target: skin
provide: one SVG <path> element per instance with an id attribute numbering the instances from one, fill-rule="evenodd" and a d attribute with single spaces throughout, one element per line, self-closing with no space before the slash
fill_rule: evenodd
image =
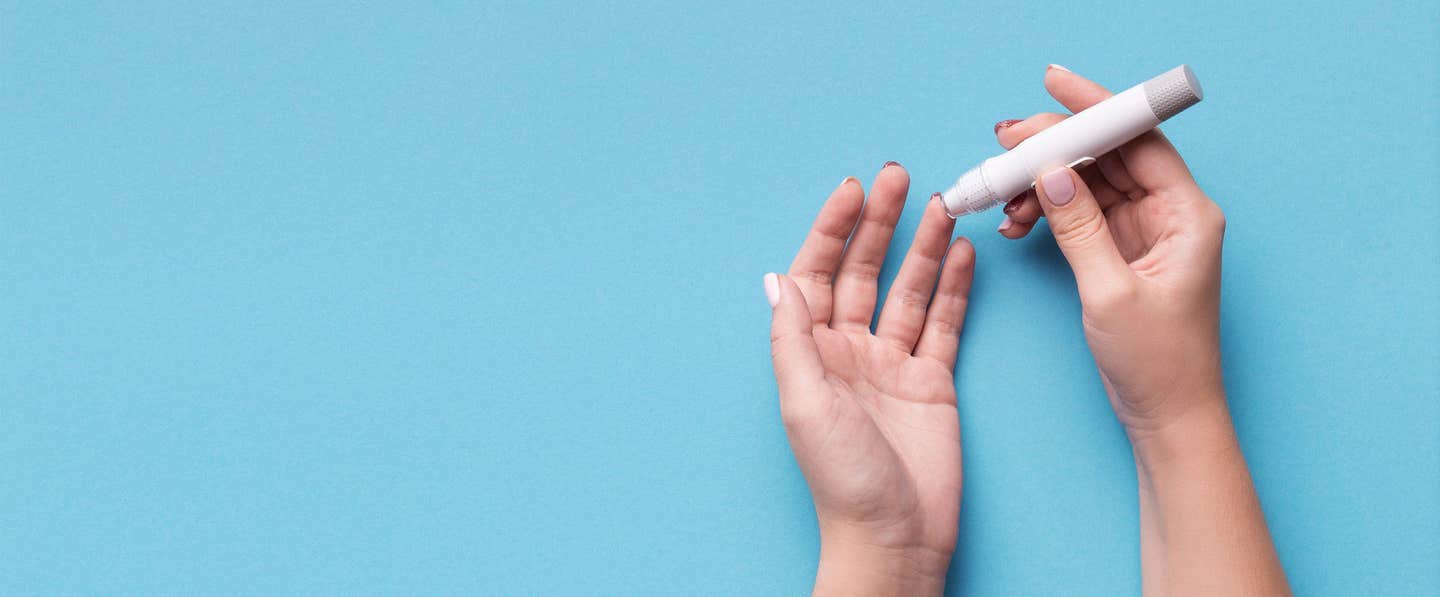
<path id="1" fill-rule="evenodd" d="M 847 178 L 824 204 L 788 275 L 780 276 L 772 327 L 772 353 L 781 396 L 781 412 L 794 454 L 810 486 L 819 521 L 822 546 L 815 594 L 914 595 L 939 593 L 956 543 L 961 485 L 960 432 L 952 373 L 973 270 L 974 250 L 968 241 L 949 242 L 954 223 L 932 197 L 873 333 L 869 329 L 877 298 L 877 278 L 908 190 L 909 176 L 900 165 L 886 165 L 877 176 L 867 202 L 859 181 Z"/>
<path id="2" fill-rule="evenodd" d="M 823 542 L 815 594 L 939 594 L 955 543 L 961 485 L 960 446 L 952 369 L 974 263 L 974 249 L 963 239 L 948 243 L 951 227 L 936 201 L 929 205 L 873 334 L 868 329 L 876 298 L 876 279 L 908 186 L 908 175 L 889 164 L 879 173 L 867 203 L 858 182 L 848 178 L 825 204 L 788 275 L 776 278 L 772 347 L 783 418 L 795 454 L 815 499 Z M 1220 362 L 1219 339 L 1220 258 L 1225 223 L 1221 209 L 1200 190 L 1180 156 L 1159 131 L 1150 131 L 1080 172 L 1062 169 L 1041 176 L 1034 190 L 1010 206 L 1003 237 L 1022 238 L 1045 216 L 1055 240 L 1075 274 L 1085 333 L 1111 404 L 1133 445 L 1139 487 L 1142 581 L 1145 595 L 1289 595 L 1289 589 L 1229 417 Z M 1052 67 L 1046 72 L 1045 87 L 1066 108 L 1077 112 L 1111 95 L 1105 89 L 1069 71 Z M 1063 114 L 1040 114 L 995 131 L 1002 146 L 1009 147 L 1065 118 Z"/>

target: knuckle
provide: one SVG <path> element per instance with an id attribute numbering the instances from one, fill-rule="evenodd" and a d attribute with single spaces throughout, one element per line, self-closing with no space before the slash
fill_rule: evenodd
<path id="1" fill-rule="evenodd" d="M 842 243 L 849 241 L 851 231 L 847 228 L 843 229 L 834 229 L 819 227 L 818 226 L 811 231 L 821 238 Z"/>
<path id="2" fill-rule="evenodd" d="M 909 309 L 918 309 L 923 311 L 928 305 L 929 301 L 928 296 L 916 292 L 901 291 L 894 297 L 894 301 L 899 305 Z"/>
<path id="3" fill-rule="evenodd" d="M 1097 209 L 1087 209 L 1078 213 L 1070 214 L 1070 217 L 1057 219 L 1052 218 L 1051 227 L 1052 233 L 1059 242 L 1074 245 L 1085 244 L 1094 241 L 1105 230 L 1106 222 L 1102 213 Z"/>
<path id="4" fill-rule="evenodd" d="M 956 318 L 948 316 L 935 316 L 926 325 L 927 331 L 931 331 L 946 337 L 958 336 L 961 331 L 962 322 Z"/>
<path id="5" fill-rule="evenodd" d="M 868 259 L 858 259 L 850 263 L 846 264 L 842 271 L 846 275 L 858 278 L 867 279 L 872 279 L 877 278 L 882 268 L 882 262 Z"/>
<path id="6" fill-rule="evenodd" d="M 786 354 L 797 347 L 797 344 L 801 341 L 796 332 L 772 329 L 771 336 L 771 355 L 776 367 L 777 371 L 784 367 L 787 361 Z"/>
<path id="7" fill-rule="evenodd" d="M 797 278 L 815 285 L 822 286 L 830 286 L 833 281 L 833 274 L 829 271 L 810 270 L 808 271 L 788 274 L 793 278 Z"/>

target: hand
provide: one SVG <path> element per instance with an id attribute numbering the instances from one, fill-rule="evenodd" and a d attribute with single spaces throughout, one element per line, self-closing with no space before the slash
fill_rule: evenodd
<path id="1" fill-rule="evenodd" d="M 1134 447 L 1140 491 L 1142 582 L 1146 595 L 1284 595 L 1290 593 L 1229 417 L 1222 378 L 1218 332 L 1221 252 L 1225 221 L 1220 209 L 1197 186 L 1180 156 L 1159 131 L 1151 131 L 1099 159 L 1081 174 L 1064 167 L 1041 175 L 1034 190 L 1008 204 L 1000 232 L 1011 239 L 1025 236 L 1043 212 L 1059 247 L 1074 271 L 1082 306 L 1085 333 L 1115 411 Z M 1051 67 L 1045 77 L 1046 88 L 1063 106 L 1078 112 L 1110 96 L 1107 90 L 1065 69 Z M 1008 148 L 1066 117 L 1059 114 L 1040 114 L 1021 122 L 996 125 L 999 141 Z"/>
<path id="2" fill-rule="evenodd" d="M 1224 401 L 1218 334 L 1221 251 L 1225 222 L 1221 209 L 1200 190 L 1179 154 L 1158 130 L 1152 130 L 1079 172 L 1063 168 L 1043 175 L 1034 190 L 1008 203 L 1000 234 L 1012 239 L 1025 236 L 1042 214 L 1049 218 L 1052 234 L 1074 270 L 1082 304 L 1085 332 L 1116 414 L 1132 438 L 1141 441 L 1199 408 L 1210 408 Z M 1062 104 L 1076 113 L 1112 95 L 1104 88 L 1069 71 L 1052 67 L 1046 72 L 1045 87 Z M 1009 148 L 1067 117 L 1045 112 L 1020 122 L 1004 121 L 995 130 L 1002 146 Z"/>
<path id="3" fill-rule="evenodd" d="M 877 278 L 908 190 L 909 176 L 899 164 L 889 163 L 878 174 L 867 203 L 859 181 L 848 177 L 828 198 L 786 276 L 766 275 L 765 290 L 773 308 L 771 342 L 782 416 L 792 449 L 809 485 L 819 520 L 822 547 L 816 594 L 939 594 L 957 538 L 961 482 L 960 435 L 953 372 L 974 264 L 974 249 L 964 238 L 950 244 L 953 223 L 934 196 L 928 204 L 912 244 L 888 296 L 874 333 L 869 329 L 877 298 Z"/>

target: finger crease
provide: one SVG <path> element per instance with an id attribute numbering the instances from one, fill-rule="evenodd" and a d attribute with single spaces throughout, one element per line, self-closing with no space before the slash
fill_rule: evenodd
<path id="1" fill-rule="evenodd" d="M 857 260 L 849 263 L 843 264 L 839 275 L 844 276 L 872 279 L 876 278 L 882 269 L 883 263 L 881 262 L 865 260 Z"/>

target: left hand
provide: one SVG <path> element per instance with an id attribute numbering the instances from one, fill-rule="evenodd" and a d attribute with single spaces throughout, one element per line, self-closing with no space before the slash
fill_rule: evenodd
<path id="1" fill-rule="evenodd" d="M 793 451 L 809 485 L 819 519 L 822 549 L 815 593 L 898 594 L 939 594 L 957 540 L 962 471 L 960 436 L 953 371 L 973 273 L 974 249 L 966 239 L 949 242 L 954 223 L 934 197 L 928 205 L 872 334 L 870 326 L 877 299 L 877 279 L 908 190 L 909 176 L 899 164 L 889 163 L 878 173 L 867 203 L 859 181 L 848 177 L 827 200 L 786 276 L 766 275 L 766 292 L 774 309 L 771 338 L 782 416 Z"/>

